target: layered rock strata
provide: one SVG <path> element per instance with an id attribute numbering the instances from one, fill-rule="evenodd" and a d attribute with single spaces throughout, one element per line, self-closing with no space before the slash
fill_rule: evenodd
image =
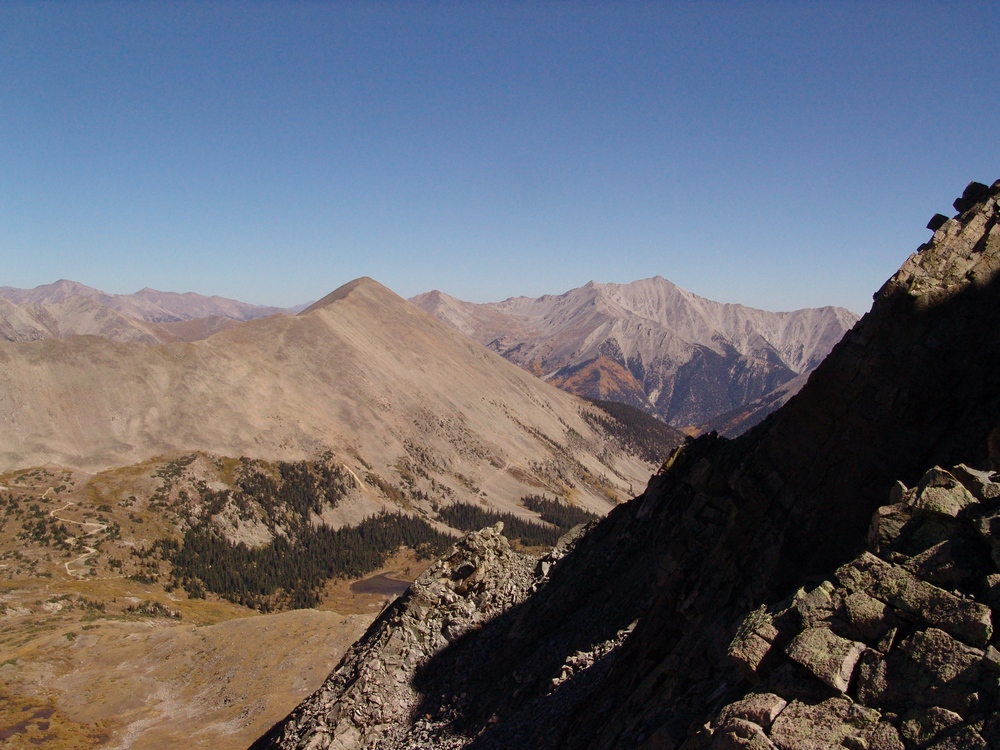
<path id="1" fill-rule="evenodd" d="M 511 298 L 500 303 L 478 304 L 461 301 L 435 290 L 410 299 L 413 303 L 518 365 L 569 392 L 586 397 L 623 402 L 645 410 L 676 426 L 696 425 L 746 405 L 814 369 L 858 317 L 846 309 L 830 307 L 782 312 L 772 312 L 710 301 L 682 289 L 663 278 L 657 277 L 624 284 L 589 284 L 557 296 Z"/>

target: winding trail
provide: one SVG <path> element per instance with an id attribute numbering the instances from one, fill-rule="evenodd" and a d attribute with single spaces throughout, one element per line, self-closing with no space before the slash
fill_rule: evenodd
<path id="1" fill-rule="evenodd" d="M 62 517 L 57 514 L 76 504 L 75 502 L 69 501 L 63 507 L 50 511 L 49 516 L 64 523 L 76 524 L 82 527 L 81 536 L 91 536 L 103 532 L 108 525 L 95 522 L 78 521 Z M 64 563 L 65 568 L 68 575 L 81 579 L 86 577 L 89 566 L 82 565 L 81 569 L 75 571 L 70 568 L 74 565 L 80 564 L 90 556 L 96 553 L 95 548 L 84 545 L 85 554 Z M 41 496 L 43 500 L 55 489 L 51 487 Z M 76 537 L 70 537 L 66 540 L 72 545 L 76 541 Z M 92 527 L 89 531 L 86 527 Z"/>

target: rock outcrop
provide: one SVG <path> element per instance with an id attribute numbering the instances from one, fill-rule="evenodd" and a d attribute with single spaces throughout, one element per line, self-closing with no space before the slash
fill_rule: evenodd
<path id="1" fill-rule="evenodd" d="M 935 466 L 913 489 L 894 488 L 893 503 L 876 510 L 868 537 L 869 549 L 839 568 L 829 579 L 800 589 L 785 601 L 755 610 L 743 622 L 728 651 L 752 690 L 724 707 L 683 745 L 684 749 L 747 747 L 790 749 L 803 747 L 898 748 L 997 747 L 1000 742 L 1000 707 L 997 703 L 1000 653 L 991 643 L 1000 600 L 995 597 L 1000 571 L 990 554 L 999 540 L 991 532 L 991 520 L 1000 515 L 1000 476 L 960 465 L 948 472 Z"/>
<path id="2" fill-rule="evenodd" d="M 521 601 L 544 579 L 552 563 L 565 552 L 565 544 L 537 564 L 532 557 L 513 551 L 501 532 L 504 524 L 500 523 L 469 535 L 452 547 L 414 582 L 407 593 L 391 604 L 347 654 L 319 691 L 302 704 L 285 721 L 256 743 L 253 748 L 335 748 L 339 750 L 376 746 L 408 736 L 412 740 L 440 735 L 442 723 L 417 720 L 412 728 L 409 720 L 420 699 L 413 685 L 414 672 L 447 645 L 465 633 Z"/>
<path id="3" fill-rule="evenodd" d="M 414 706 L 394 735 L 367 746 L 383 748 L 636 748 L 670 750 L 683 746 L 813 748 L 985 747 L 991 740 L 996 685 L 993 619 L 1000 588 L 996 477 L 981 470 L 990 466 L 989 437 L 1000 421 L 1000 242 L 1000 181 L 944 223 L 877 294 L 872 310 L 844 337 L 796 396 L 759 426 L 734 441 L 707 435 L 676 449 L 639 498 L 617 508 L 582 537 L 531 594 L 448 643 L 413 671 Z"/>

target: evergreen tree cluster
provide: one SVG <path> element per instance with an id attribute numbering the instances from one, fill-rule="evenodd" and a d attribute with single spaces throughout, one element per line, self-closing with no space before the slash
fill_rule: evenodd
<path id="1" fill-rule="evenodd" d="M 256 502 L 269 517 L 274 518 L 276 514 L 289 515 L 293 518 L 308 520 L 310 513 L 320 514 L 324 506 L 335 507 L 350 488 L 352 481 L 347 471 L 341 467 L 328 461 L 310 462 L 277 462 L 279 480 L 274 479 L 266 473 L 253 461 L 243 459 L 237 485 L 244 498 Z"/>
<path id="2" fill-rule="evenodd" d="M 599 516 L 584 509 L 562 503 L 558 500 L 536 495 L 528 495 L 521 498 L 520 504 L 529 509 L 539 514 L 542 520 L 554 525 L 563 531 L 568 530 L 580 524 L 598 520 Z"/>
<path id="3" fill-rule="evenodd" d="M 509 541 L 519 540 L 524 546 L 554 546 L 560 537 L 568 530 L 582 521 L 575 519 L 594 520 L 595 516 L 579 509 L 539 497 L 535 504 L 540 508 L 545 508 L 548 518 L 544 514 L 542 519 L 554 525 L 548 526 L 518 517 L 508 512 L 502 512 L 463 502 L 459 502 L 442 508 L 438 511 L 440 519 L 449 526 L 464 531 L 475 531 L 502 521 L 504 525 L 502 533 Z M 525 503 L 526 507 L 541 512 Z"/>
<path id="4" fill-rule="evenodd" d="M 389 556 L 405 545 L 421 555 L 437 554 L 453 541 L 422 520 L 400 514 L 383 514 L 366 519 L 358 525 L 335 530 L 312 522 L 327 507 L 335 507 L 354 483 L 348 472 L 327 458 L 316 462 L 279 462 L 269 469 L 259 462 L 243 458 L 233 490 L 211 491 L 203 483 L 199 488 L 202 512 L 191 521 L 182 541 L 159 540 L 147 553 L 169 561 L 173 567 L 171 586 L 183 586 L 191 598 L 203 598 L 208 590 L 228 600 L 263 611 L 314 606 L 319 603 L 319 590 L 330 577 L 360 577 L 383 565 Z M 228 507 L 242 520 L 256 519 L 270 529 L 273 541 L 257 548 L 227 539 L 212 518 Z"/>
<path id="5" fill-rule="evenodd" d="M 659 464 L 668 456 L 671 450 L 684 442 L 685 435 L 678 430 L 635 407 L 623 403 L 593 399 L 587 399 L 603 411 L 607 416 L 581 411 L 582 416 L 593 428 L 601 430 L 617 439 L 625 449 L 650 463 Z"/>
<path id="6" fill-rule="evenodd" d="M 234 602 L 266 612 L 277 609 L 311 607 L 319 603 L 319 589 L 329 579 L 340 576 L 360 577 L 382 566 L 390 555 L 403 546 L 416 550 L 418 555 L 429 556 L 442 552 L 453 540 L 420 519 L 398 513 L 383 514 L 365 519 L 359 525 L 335 530 L 325 526 L 303 526 L 295 536 L 277 536 L 266 546 L 252 548 L 242 543 L 232 544 L 212 526 L 205 524 L 188 530 L 180 547 L 170 555 L 176 582 L 196 598 L 206 589 Z"/>
<path id="7" fill-rule="evenodd" d="M 54 545 L 69 548 L 68 540 L 71 536 L 64 524 L 53 518 L 44 516 L 34 521 L 28 520 L 23 523 L 23 531 L 18 535 L 18 539 L 33 541 L 39 544 L 47 546 Z"/>
<path id="8" fill-rule="evenodd" d="M 243 458 L 233 490 L 211 491 L 203 482 L 199 487 L 201 512 L 192 518 L 181 542 L 165 538 L 134 554 L 152 567 L 157 559 L 169 561 L 173 567 L 168 588 L 182 586 L 191 598 L 202 598 L 210 591 L 230 601 L 263 611 L 316 606 L 322 586 L 333 577 L 361 577 L 384 565 L 389 556 L 405 545 L 425 557 L 439 554 L 455 540 L 418 518 L 397 513 L 373 516 L 354 526 L 335 530 L 312 521 L 327 507 L 335 506 L 354 483 L 348 472 L 331 461 L 280 463 L 269 466 Z M 454 528 L 471 532 L 503 520 L 505 536 L 526 546 L 552 546 L 567 529 L 596 518 L 593 514 L 538 495 L 522 498 L 522 505 L 538 513 L 546 523 L 534 522 L 467 503 L 452 504 L 440 510 L 440 520 Z M 228 508 L 244 520 L 254 518 L 272 531 L 272 542 L 256 547 L 228 540 L 213 518 Z M 153 575 L 153 571 L 141 570 L 136 575 Z"/>

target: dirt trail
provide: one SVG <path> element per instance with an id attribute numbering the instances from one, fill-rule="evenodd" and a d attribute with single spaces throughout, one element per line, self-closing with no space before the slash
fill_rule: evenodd
<path id="1" fill-rule="evenodd" d="M 92 536 L 102 532 L 107 528 L 106 524 L 95 522 L 78 521 L 56 515 L 77 503 L 68 500 L 64 507 L 49 511 L 49 516 L 64 523 L 80 525 L 82 536 Z M 82 563 L 89 557 L 97 552 L 95 548 L 84 545 L 85 554 L 64 563 L 67 574 L 72 577 L 85 578 L 90 567 Z M 50 486 L 42 496 L 43 501 L 54 488 Z M 76 537 L 70 537 L 66 540 L 71 544 L 76 543 Z M 80 569 L 73 571 L 70 566 L 81 564 Z M 86 527 L 91 527 L 90 531 Z"/>

